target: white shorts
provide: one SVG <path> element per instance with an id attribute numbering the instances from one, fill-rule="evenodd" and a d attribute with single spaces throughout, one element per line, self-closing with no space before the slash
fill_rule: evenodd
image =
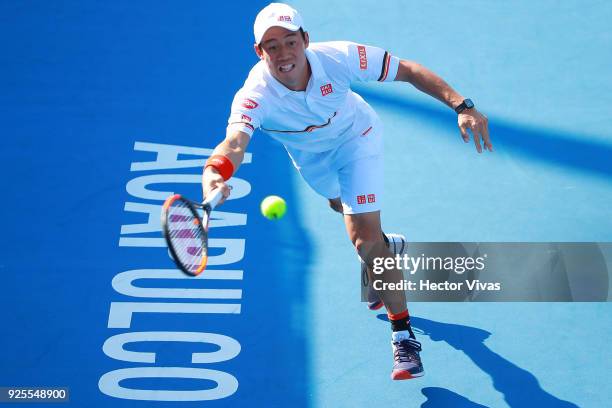
<path id="1" fill-rule="evenodd" d="M 344 214 L 356 214 L 377 211 L 381 209 L 384 179 L 383 170 L 384 164 L 383 160 L 382 123 L 378 119 L 373 126 L 360 131 L 337 148 L 329 151 L 318 153 L 305 152 L 287 149 L 296 167 L 304 179 L 316 193 L 328 199 L 341 198 Z"/>

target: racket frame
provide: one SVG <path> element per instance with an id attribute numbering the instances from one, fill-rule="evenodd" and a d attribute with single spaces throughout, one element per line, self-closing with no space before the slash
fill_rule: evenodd
<path id="1" fill-rule="evenodd" d="M 202 204 L 194 202 L 178 194 L 176 194 L 167 198 L 162 207 L 161 221 L 162 232 L 173 260 L 178 268 L 187 275 L 193 276 L 197 276 L 206 268 L 208 257 L 208 224 L 210 213 L 212 209 L 209 203 Z M 179 200 L 183 202 L 197 221 L 198 226 L 202 233 L 202 251 L 203 255 L 200 264 L 195 272 L 188 269 L 181 262 L 178 257 L 170 236 L 169 224 L 168 219 L 169 215 L 168 211 L 173 204 Z M 206 220 L 205 225 L 198 213 L 198 208 L 203 209 Z"/>

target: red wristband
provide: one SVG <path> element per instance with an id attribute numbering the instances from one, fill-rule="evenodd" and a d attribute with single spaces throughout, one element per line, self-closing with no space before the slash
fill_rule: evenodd
<path id="1" fill-rule="evenodd" d="M 205 168 L 210 166 L 216 169 L 223 178 L 226 181 L 232 177 L 234 171 L 234 167 L 232 163 L 226 156 L 220 155 L 214 155 L 209 158 L 206 163 Z"/>

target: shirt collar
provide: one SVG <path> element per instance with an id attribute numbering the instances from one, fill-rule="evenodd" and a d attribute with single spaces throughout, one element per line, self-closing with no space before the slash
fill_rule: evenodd
<path id="1" fill-rule="evenodd" d="M 318 56 L 312 51 L 306 48 L 305 54 L 310 65 L 312 78 L 311 79 L 312 81 L 317 83 L 326 81 L 329 82 Z M 290 90 L 273 76 L 264 62 L 265 71 L 267 78 L 266 82 L 270 85 L 281 98 L 294 91 Z"/>
<path id="2" fill-rule="evenodd" d="M 318 82 L 327 80 L 326 74 L 318 57 L 315 52 L 311 51 L 310 49 L 306 49 L 305 52 L 308 60 L 311 66 L 311 70 L 313 78 Z"/>

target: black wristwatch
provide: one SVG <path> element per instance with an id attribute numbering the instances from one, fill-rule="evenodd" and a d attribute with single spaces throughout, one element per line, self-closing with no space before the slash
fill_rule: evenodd
<path id="1" fill-rule="evenodd" d="M 474 104 L 471 99 L 464 99 L 463 102 L 454 109 L 457 114 L 459 114 L 463 112 L 464 110 L 473 108 L 474 106 Z"/>

